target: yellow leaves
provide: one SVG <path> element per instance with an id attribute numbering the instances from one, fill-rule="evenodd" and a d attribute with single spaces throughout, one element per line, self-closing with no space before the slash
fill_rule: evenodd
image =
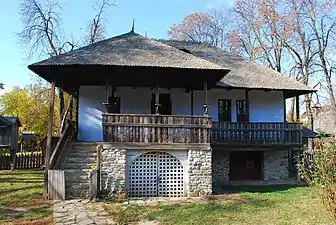
<path id="1" fill-rule="evenodd" d="M 46 135 L 47 130 L 47 126 L 49 106 L 48 107 L 49 99 L 49 89 L 44 87 L 39 86 L 35 84 L 36 85 L 30 85 L 23 88 L 16 87 L 11 91 L 6 93 L 0 97 L 0 105 L 1 111 L 4 115 L 13 116 L 18 116 L 21 123 L 22 124 L 21 131 L 23 130 L 34 131 L 37 135 L 42 136 Z M 54 126 L 53 128 L 56 132 L 58 129 L 58 116 L 57 112 L 58 106 L 58 102 L 56 98 L 56 104 L 54 116 Z"/>

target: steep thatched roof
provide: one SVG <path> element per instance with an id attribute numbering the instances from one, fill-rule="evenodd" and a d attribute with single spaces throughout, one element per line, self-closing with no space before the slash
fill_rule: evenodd
<path id="1" fill-rule="evenodd" d="M 33 64 L 27 67 L 48 81 L 54 80 L 58 86 L 65 88 L 69 88 L 82 85 L 99 85 L 106 84 L 106 80 L 117 86 L 127 85 L 134 86 L 173 85 L 170 87 L 175 87 L 179 86 L 184 87 L 187 85 L 199 87 L 206 80 L 215 85 L 229 70 L 216 64 L 184 52 L 170 46 L 157 41 L 151 40 L 133 32 L 111 38 L 56 56 L 50 58 Z"/>
<path id="2" fill-rule="evenodd" d="M 211 45 L 193 42 L 166 40 L 161 40 L 161 42 L 190 53 L 196 56 L 224 67 L 230 69 L 230 71 L 221 81 L 218 85 L 222 87 L 231 88 L 263 89 L 268 90 L 284 90 L 286 97 L 294 97 L 292 96 L 313 92 L 314 90 L 303 84 L 291 78 L 285 76 L 265 66 L 256 63 L 239 56 L 231 54 L 225 50 L 211 46 Z"/>

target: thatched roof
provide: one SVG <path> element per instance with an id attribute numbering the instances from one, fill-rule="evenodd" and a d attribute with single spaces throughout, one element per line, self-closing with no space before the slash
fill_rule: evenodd
<path id="1" fill-rule="evenodd" d="M 66 87 L 70 87 L 84 85 L 101 85 L 106 83 L 106 80 L 116 85 L 143 86 L 152 86 L 157 84 L 164 85 L 178 85 L 182 87 L 188 83 L 192 84 L 191 80 L 195 79 L 194 85 L 200 85 L 205 79 L 214 84 L 222 78 L 229 71 L 223 67 L 179 50 L 175 48 L 157 41 L 151 40 L 133 32 L 125 34 L 104 40 L 72 51 L 61 55 L 56 56 L 28 66 L 33 71 L 42 77 L 49 81 L 54 80 L 59 86 Z M 181 82 L 177 81 L 181 78 Z"/>
<path id="2" fill-rule="evenodd" d="M 161 42 L 190 53 L 196 56 L 231 70 L 221 81 L 218 85 L 222 87 L 229 88 L 266 89 L 264 90 L 284 90 L 286 97 L 292 97 L 296 95 L 304 94 L 313 92 L 314 90 L 303 84 L 291 78 L 285 76 L 267 67 L 241 57 L 230 53 L 225 50 L 205 44 L 194 42 L 168 40 L 161 40 Z"/>
<path id="3" fill-rule="evenodd" d="M 133 32 L 125 34 L 107 39 L 69 52 L 58 56 L 53 57 L 31 65 L 30 67 L 47 65 L 45 66 L 56 65 L 103 65 L 126 66 L 160 67 L 186 68 L 191 69 L 209 69 L 222 70 L 223 67 L 179 50 L 170 46 L 144 37 Z"/>

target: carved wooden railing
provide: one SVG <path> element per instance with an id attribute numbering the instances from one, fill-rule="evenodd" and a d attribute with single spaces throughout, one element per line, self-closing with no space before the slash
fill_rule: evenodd
<path id="1" fill-rule="evenodd" d="M 210 143 L 211 125 L 211 118 L 202 116 L 181 116 L 159 115 L 126 114 L 103 114 L 102 117 L 103 133 L 105 142 L 126 143 L 148 143 L 171 144 L 178 143 L 193 144 Z"/>
<path id="2" fill-rule="evenodd" d="M 302 135 L 303 125 L 300 123 L 292 123 L 270 122 L 249 122 L 245 123 L 225 122 L 212 122 L 212 143 L 216 144 L 229 144 L 266 145 L 283 145 L 287 144 L 292 145 L 302 145 Z"/>

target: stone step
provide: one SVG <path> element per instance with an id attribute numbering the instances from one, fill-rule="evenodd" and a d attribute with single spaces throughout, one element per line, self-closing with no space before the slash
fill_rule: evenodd
<path id="1" fill-rule="evenodd" d="M 96 152 L 97 144 L 93 143 L 77 142 L 76 143 L 72 143 L 71 146 L 72 149 L 88 150 L 95 150 Z"/>
<path id="2" fill-rule="evenodd" d="M 70 152 L 68 155 L 68 159 L 69 157 L 78 158 L 96 158 L 97 156 L 97 154 L 91 153 L 75 152 Z"/>
<path id="3" fill-rule="evenodd" d="M 66 199 L 74 199 L 85 198 L 89 198 L 89 190 L 68 190 L 67 192 L 67 189 L 65 193 L 66 195 Z"/>
<path id="4" fill-rule="evenodd" d="M 67 163 L 76 163 L 80 162 L 83 163 L 83 162 L 91 164 L 94 163 L 96 163 L 97 159 L 94 157 L 77 157 L 69 156 L 66 162 Z"/>
<path id="5" fill-rule="evenodd" d="M 79 162 L 77 163 L 64 163 L 66 164 L 62 167 L 65 169 L 93 169 L 97 166 L 94 163 L 92 164 L 87 163 L 83 162 Z"/>

